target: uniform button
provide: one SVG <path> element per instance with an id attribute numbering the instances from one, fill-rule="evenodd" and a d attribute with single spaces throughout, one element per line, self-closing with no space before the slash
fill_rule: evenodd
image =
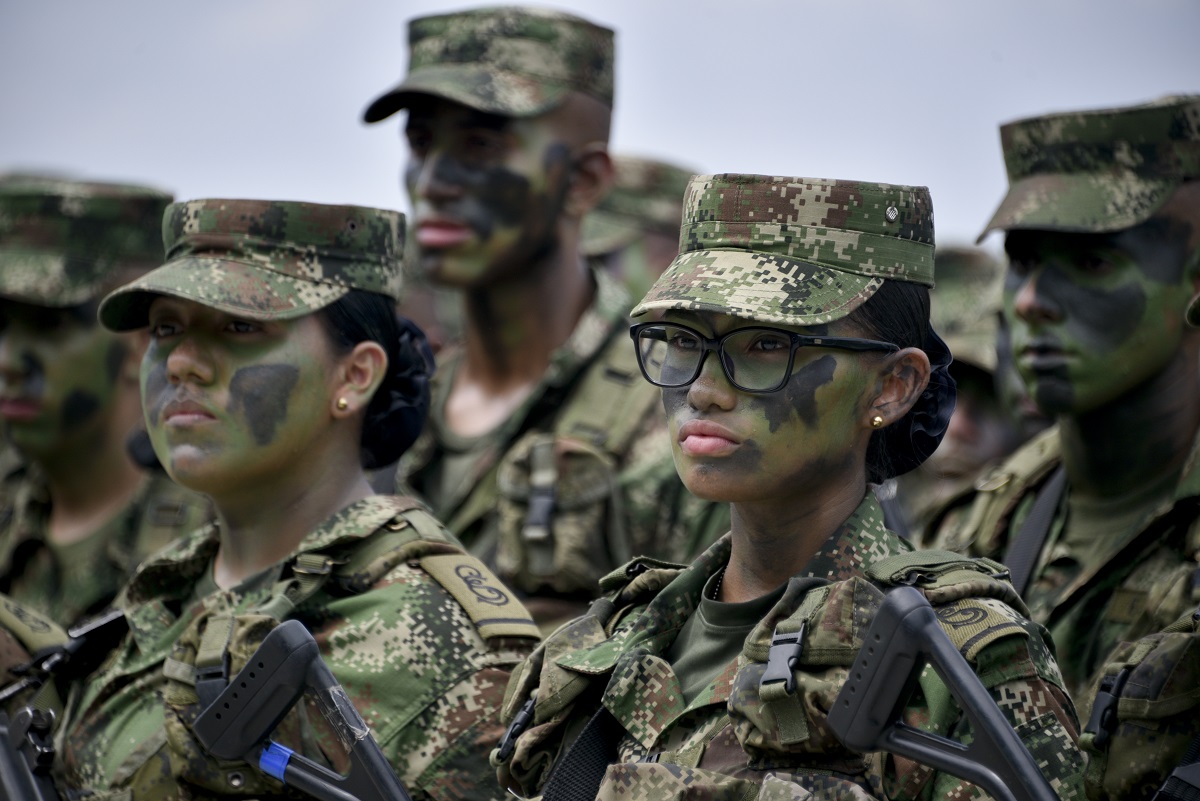
<path id="1" fill-rule="evenodd" d="M 232 771 L 227 774 L 227 783 L 234 788 L 241 788 L 245 783 L 245 778 L 243 773 L 239 771 Z"/>

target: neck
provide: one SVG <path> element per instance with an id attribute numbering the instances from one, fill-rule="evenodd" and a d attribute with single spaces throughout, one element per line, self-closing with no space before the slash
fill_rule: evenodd
<path id="1" fill-rule="evenodd" d="M 461 376 L 489 391 L 501 394 L 513 386 L 540 380 L 550 362 L 551 354 L 565 343 L 591 301 L 594 290 L 590 274 L 572 239 L 564 238 L 562 244 L 537 264 L 529 264 L 524 274 L 505 284 L 465 293 L 464 359 Z"/>
<path id="2" fill-rule="evenodd" d="M 226 589 L 234 587 L 256 574 L 282 561 L 295 551 L 305 538 L 333 515 L 351 504 L 373 494 L 362 468 L 358 466 L 356 448 L 352 464 L 346 460 L 306 458 L 306 464 L 316 464 L 308 479 L 300 481 L 293 475 L 280 482 L 254 482 L 254 487 L 238 497 L 227 495 L 214 499 L 220 518 L 219 548 L 214 566 L 214 579 L 218 586 Z"/>
<path id="3" fill-rule="evenodd" d="M 821 547 L 851 515 L 862 501 L 866 490 L 865 472 L 861 465 L 856 475 L 843 481 L 827 482 L 817 491 L 797 494 L 783 503 L 731 503 L 731 556 L 721 584 L 721 600 L 727 602 L 744 602 L 760 597 L 803 571 Z"/>
<path id="4" fill-rule="evenodd" d="M 51 506 L 48 539 L 56 544 L 67 545 L 86 539 L 111 520 L 132 501 L 146 477 L 145 473 L 133 463 L 126 449 L 126 437 L 140 421 L 141 412 L 135 396 L 132 404 L 119 399 L 109 419 L 96 421 L 91 434 L 81 438 L 66 452 L 37 461 L 46 477 Z"/>
<path id="5" fill-rule="evenodd" d="M 1079 415 L 1059 417 L 1064 463 L 1072 492 L 1087 497 L 1110 497 L 1128 494 L 1159 481 L 1169 474 L 1180 472 L 1192 448 L 1200 423 L 1200 353 L 1195 336 L 1187 336 L 1172 361 L 1164 370 L 1109 404 Z"/>

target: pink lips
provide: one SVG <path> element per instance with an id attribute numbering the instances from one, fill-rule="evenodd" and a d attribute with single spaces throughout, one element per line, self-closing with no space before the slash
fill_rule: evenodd
<path id="1" fill-rule="evenodd" d="M 23 397 L 0 399 L 0 416 L 6 420 L 18 422 L 27 422 L 37 417 L 41 410 L 41 404 L 35 400 Z"/>
<path id="2" fill-rule="evenodd" d="M 678 437 L 683 454 L 694 456 L 717 456 L 731 453 L 740 445 L 740 441 L 733 433 L 723 426 L 705 420 L 689 420 L 680 427 Z"/>
<path id="3" fill-rule="evenodd" d="M 454 247 L 461 244 L 471 238 L 472 232 L 468 226 L 453 220 L 433 218 L 424 220 L 418 223 L 416 229 L 416 241 L 421 247 L 433 249 L 442 249 Z"/>
<path id="4" fill-rule="evenodd" d="M 194 401 L 186 400 L 174 400 L 166 404 L 161 415 L 163 423 L 178 427 L 192 426 L 205 422 L 215 420 L 215 416 L 204 406 Z"/>

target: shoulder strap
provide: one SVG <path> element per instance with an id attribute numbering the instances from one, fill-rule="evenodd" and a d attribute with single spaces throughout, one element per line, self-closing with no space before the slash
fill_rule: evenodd
<path id="1" fill-rule="evenodd" d="M 542 801 L 594 801 L 608 766 L 616 761 L 618 744 L 622 729 L 621 725 L 607 708 L 601 704 L 598 710 L 589 720 L 563 757 L 557 761 L 548 778 L 542 793 Z"/>
<path id="2" fill-rule="evenodd" d="M 1012 583 L 1018 594 L 1024 596 L 1066 489 L 1066 467 L 1060 464 L 1038 494 L 1028 516 L 1014 540 L 1010 543 L 1004 559 L 1010 570 Z"/>

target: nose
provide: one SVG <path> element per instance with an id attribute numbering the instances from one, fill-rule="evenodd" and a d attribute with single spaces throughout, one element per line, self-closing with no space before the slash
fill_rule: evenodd
<path id="1" fill-rule="evenodd" d="M 195 337 L 183 336 L 166 356 L 166 370 L 168 382 L 174 385 L 192 383 L 203 385 L 211 383 L 215 374 L 215 366 L 210 354 Z"/>
<path id="2" fill-rule="evenodd" d="M 736 390 L 730 383 L 721 366 L 719 353 L 708 350 L 702 357 L 700 373 L 689 386 L 687 397 L 690 406 L 698 411 L 710 409 L 731 410 L 736 403 Z"/>
<path id="3" fill-rule="evenodd" d="M 13 333 L 13 328 L 11 324 L 0 330 L 0 381 L 6 386 L 11 386 L 19 383 L 27 376 L 29 369 L 27 362 L 28 358 L 20 344 L 20 336 Z"/>
<path id="4" fill-rule="evenodd" d="M 455 179 L 456 172 L 453 158 L 444 151 L 432 149 L 419 159 L 415 156 L 411 158 L 407 170 L 407 179 L 412 201 L 423 200 L 434 202 L 456 198 L 461 194 L 462 187 Z"/>
<path id="5" fill-rule="evenodd" d="M 1031 269 L 1021 280 L 1014 297 L 1014 312 L 1020 319 L 1031 324 L 1057 321 L 1061 319 L 1061 311 L 1058 306 L 1045 292 L 1046 266 L 1038 266 Z"/>

